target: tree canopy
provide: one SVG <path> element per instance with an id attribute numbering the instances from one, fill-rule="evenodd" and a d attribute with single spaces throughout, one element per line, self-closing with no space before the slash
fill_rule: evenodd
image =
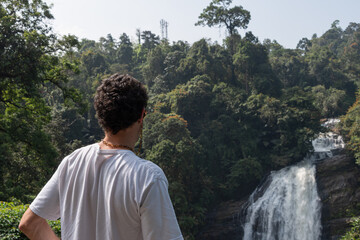
<path id="1" fill-rule="evenodd" d="M 51 32 L 51 28 L 45 22 L 53 18 L 49 11 L 49 7 L 41 1 L 25 1 L 5 0 L 0 6 L 0 21 L 1 25 L 0 32 L 0 84 L 0 133 L 1 137 L 0 144 L 1 153 L 0 160 L 0 170 L 1 174 L 0 181 L 0 197 L 11 196 L 21 197 L 22 189 L 33 189 L 49 177 L 56 164 L 55 160 L 58 154 L 48 135 L 45 133 L 44 126 L 51 121 L 51 110 L 45 97 L 47 91 L 55 87 L 60 89 L 62 97 L 67 100 L 69 104 L 79 96 L 77 89 L 66 87 L 67 71 L 75 71 L 76 66 L 70 60 L 60 57 L 64 54 L 70 54 L 77 42 L 75 37 L 69 36 L 59 39 Z"/>
<path id="2" fill-rule="evenodd" d="M 199 20 L 195 25 L 210 26 L 208 27 L 218 26 L 220 27 L 225 26 L 230 36 L 238 33 L 237 29 L 246 29 L 249 22 L 251 18 L 250 12 L 246 10 L 241 6 L 229 7 L 233 0 L 213 0 L 203 11 L 200 15 Z"/>

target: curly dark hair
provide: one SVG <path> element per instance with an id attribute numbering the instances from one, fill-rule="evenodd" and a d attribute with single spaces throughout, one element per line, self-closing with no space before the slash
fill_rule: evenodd
<path id="1" fill-rule="evenodd" d="M 94 101 L 94 105 L 99 123 L 103 130 L 115 134 L 119 131 L 129 127 L 141 117 L 142 110 L 146 107 L 148 98 L 146 90 L 142 83 L 129 75 L 122 75 L 117 73 L 102 81 L 101 85 L 97 89 Z"/>

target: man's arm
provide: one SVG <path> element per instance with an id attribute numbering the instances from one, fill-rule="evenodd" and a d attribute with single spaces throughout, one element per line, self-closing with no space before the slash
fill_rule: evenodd
<path id="1" fill-rule="evenodd" d="M 168 186 L 166 181 L 157 179 L 152 185 L 146 195 L 141 207 L 140 212 L 141 220 L 141 224 L 143 239 L 152 240 L 183 240 L 183 238 L 176 217 L 168 191 Z"/>
<path id="2" fill-rule="evenodd" d="M 33 211 L 29 208 L 28 208 L 22 217 L 19 226 L 20 231 L 24 233 L 29 239 L 40 240 L 59 240 L 59 239 L 55 234 L 45 219 L 39 216 L 32 212 Z"/>

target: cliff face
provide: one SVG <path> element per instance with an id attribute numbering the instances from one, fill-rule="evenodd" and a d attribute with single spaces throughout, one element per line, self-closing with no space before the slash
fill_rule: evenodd
<path id="1" fill-rule="evenodd" d="M 322 224 L 323 228 L 322 235 L 322 239 L 327 240 L 333 240 L 337 239 L 346 232 L 346 230 L 350 227 L 348 222 L 351 216 L 351 212 L 359 212 L 360 206 L 360 171 L 359 167 L 355 165 L 354 160 L 344 154 L 340 154 L 330 158 L 328 158 L 317 164 L 317 176 L 316 174 L 319 197 L 320 197 L 322 204 Z"/>
<path id="2" fill-rule="evenodd" d="M 207 219 L 207 223 L 205 227 L 195 239 L 202 240 L 241 240 L 243 235 L 241 226 L 240 217 L 240 213 L 242 206 L 246 203 L 247 199 L 244 199 L 240 201 L 232 201 L 224 202 L 221 204 L 208 215 Z"/>

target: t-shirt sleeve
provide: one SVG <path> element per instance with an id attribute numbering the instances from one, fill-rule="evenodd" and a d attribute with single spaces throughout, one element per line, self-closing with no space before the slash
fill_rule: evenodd
<path id="1" fill-rule="evenodd" d="M 158 179 L 150 186 L 143 203 L 140 209 L 141 219 L 141 224 L 143 236 L 143 240 L 174 240 L 183 239 L 176 217 L 169 195 L 168 190 L 168 186 L 166 180 Z"/>
<path id="2" fill-rule="evenodd" d="M 58 169 L 47 183 L 42 189 L 35 199 L 31 204 L 29 207 L 35 214 L 45 219 L 52 220 L 56 220 L 60 217 L 59 194 L 58 179 L 59 175 L 58 173 L 59 169 Z"/>

